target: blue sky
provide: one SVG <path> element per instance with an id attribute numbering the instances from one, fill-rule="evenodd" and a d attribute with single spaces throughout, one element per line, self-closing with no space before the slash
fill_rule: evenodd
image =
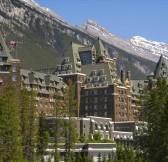
<path id="1" fill-rule="evenodd" d="M 34 0 L 44 7 L 47 7 L 54 11 L 65 20 L 71 24 L 79 26 L 84 23 L 89 19 L 95 20 L 99 24 L 107 29 L 112 33 L 126 39 L 129 39 L 134 36 L 141 36 L 151 40 L 157 41 L 161 41 L 167 43 L 168 43 L 168 0 Z"/>

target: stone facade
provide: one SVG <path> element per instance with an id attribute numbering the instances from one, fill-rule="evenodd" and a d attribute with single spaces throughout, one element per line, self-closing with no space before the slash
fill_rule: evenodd
<path id="1" fill-rule="evenodd" d="M 16 59 L 12 59 L 10 52 L 1 34 L 0 35 L 0 94 L 2 94 L 6 86 L 13 86 L 15 87 L 18 94 L 18 98 L 20 96 L 21 88 L 20 68 L 20 60 Z"/>
<path id="2" fill-rule="evenodd" d="M 63 90 L 66 85 L 65 84 L 62 80 L 62 78 L 57 77 L 57 76 L 44 73 L 21 69 L 21 79 L 23 83 L 24 81 L 25 86 L 28 90 L 32 90 L 35 91 L 36 95 L 35 100 L 36 100 L 36 104 L 35 104 L 38 115 L 39 114 L 42 112 L 44 112 L 46 116 L 53 116 L 54 114 L 55 100 L 54 96 L 56 92 L 61 96 L 63 96 Z M 67 115 L 67 112 L 63 109 L 62 115 Z"/>
<path id="3" fill-rule="evenodd" d="M 68 45 L 66 52 L 61 64 L 56 68 L 55 74 L 59 76 L 59 77 L 63 77 L 64 82 L 67 83 L 67 79 L 71 79 L 75 86 L 76 96 L 80 109 L 77 116 L 84 117 L 90 115 L 100 117 L 106 117 L 111 118 L 115 121 L 126 121 L 133 120 L 133 111 L 131 105 L 131 95 L 130 90 L 131 92 L 130 86 L 131 76 L 130 72 L 125 73 L 125 71 L 121 71 L 121 77 L 117 75 L 116 60 L 109 57 L 108 53 L 100 39 L 98 39 L 92 47 L 88 47 L 79 45 L 71 42 L 71 45 Z"/>

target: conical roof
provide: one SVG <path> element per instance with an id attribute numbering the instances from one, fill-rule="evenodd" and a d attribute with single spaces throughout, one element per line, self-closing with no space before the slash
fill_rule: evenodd
<path id="1" fill-rule="evenodd" d="M 8 59 L 12 59 L 12 57 L 8 48 L 1 33 L 0 31 L 0 57 L 8 57 Z"/>
<path id="2" fill-rule="evenodd" d="M 107 51 L 102 42 L 99 38 L 98 38 L 95 44 L 96 52 L 97 57 L 108 55 L 107 52 Z"/>
<path id="3" fill-rule="evenodd" d="M 165 59 L 164 59 L 163 55 L 161 55 L 159 60 L 154 71 L 154 78 L 157 79 L 157 78 L 162 76 L 163 77 L 167 77 L 168 72 L 167 74 L 168 70 L 168 66 Z"/>

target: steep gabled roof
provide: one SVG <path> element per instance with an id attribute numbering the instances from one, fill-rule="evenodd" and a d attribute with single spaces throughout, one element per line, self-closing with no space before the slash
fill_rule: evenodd
<path id="1" fill-rule="evenodd" d="M 165 77 L 163 78 L 167 77 L 168 71 L 168 66 L 166 61 L 163 56 L 164 55 L 161 55 L 159 60 L 154 71 L 154 79 L 157 79 L 159 77 Z"/>
<path id="2" fill-rule="evenodd" d="M 0 56 L 3 57 L 8 57 L 8 59 L 12 59 L 12 57 L 8 48 L 1 33 L 0 34 Z"/>
<path id="3" fill-rule="evenodd" d="M 96 49 L 96 53 L 97 57 L 108 55 L 107 51 L 102 42 L 99 38 L 98 38 L 95 44 L 94 44 Z"/>

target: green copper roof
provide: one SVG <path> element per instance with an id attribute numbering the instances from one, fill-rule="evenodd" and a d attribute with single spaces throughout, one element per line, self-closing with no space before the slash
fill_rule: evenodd
<path id="1" fill-rule="evenodd" d="M 168 74 L 168 66 L 163 56 L 164 55 L 161 55 L 159 60 L 156 66 L 154 73 L 154 79 L 157 79 L 159 77 L 167 78 Z"/>
<path id="2" fill-rule="evenodd" d="M 0 34 L 0 56 L 7 57 L 9 58 L 7 59 L 12 59 L 12 57 L 8 48 L 1 33 Z"/>
<path id="3" fill-rule="evenodd" d="M 106 86 L 110 84 L 113 84 L 117 79 L 117 74 L 112 69 L 110 65 L 108 64 L 110 63 L 105 62 L 104 63 L 92 64 L 83 65 L 82 68 L 82 73 L 86 74 L 86 80 L 84 84 L 85 85 L 89 87 L 89 85 L 93 87 L 94 85 L 94 87 L 99 86 Z"/>
<path id="4" fill-rule="evenodd" d="M 107 55 L 108 57 L 108 55 L 107 51 L 102 42 L 99 38 L 98 38 L 95 44 L 96 52 L 97 57 Z"/>

